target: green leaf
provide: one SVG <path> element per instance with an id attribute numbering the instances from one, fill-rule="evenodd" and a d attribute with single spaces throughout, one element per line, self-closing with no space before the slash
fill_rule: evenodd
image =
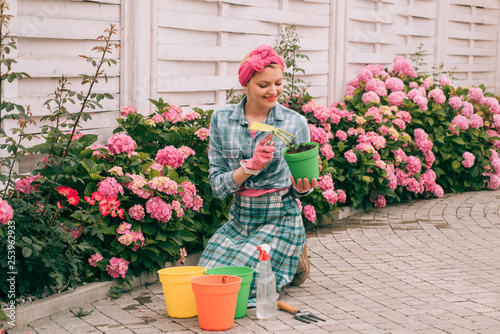
<path id="1" fill-rule="evenodd" d="M 452 167 L 454 170 L 458 170 L 460 168 L 461 164 L 462 163 L 457 160 L 456 160 L 452 162 Z"/>
<path id="2" fill-rule="evenodd" d="M 0 311 L 0 320 L 10 320 L 10 318 L 8 318 L 5 314 L 1 308 Z"/>
<path id="3" fill-rule="evenodd" d="M 22 250 L 22 253 L 25 258 L 29 258 L 32 254 L 32 249 L 28 247 L 24 247 Z"/>
<path id="4" fill-rule="evenodd" d="M 171 243 L 167 242 L 162 242 L 160 243 L 159 244 L 160 248 L 167 252 L 168 253 L 172 256 L 176 254 L 177 252 L 177 250 Z"/>
<path id="5" fill-rule="evenodd" d="M 460 137 L 456 136 L 454 136 L 450 138 L 450 140 L 457 144 L 461 145 L 465 145 L 466 144 L 464 140 Z"/>
<path id="6" fill-rule="evenodd" d="M 94 183 L 88 183 L 85 188 L 84 191 L 84 195 L 87 196 L 91 196 L 93 192 L 97 191 L 97 185 Z"/>
<path id="7" fill-rule="evenodd" d="M 31 245 L 33 243 L 31 239 L 25 236 L 21 236 L 23 237 L 21 238 L 26 244 Z"/>
<path id="8" fill-rule="evenodd" d="M 95 162 L 89 159 L 85 159 L 85 160 L 80 161 L 80 164 L 84 167 L 86 171 L 90 174 L 91 172 L 92 167 L 95 165 Z"/>

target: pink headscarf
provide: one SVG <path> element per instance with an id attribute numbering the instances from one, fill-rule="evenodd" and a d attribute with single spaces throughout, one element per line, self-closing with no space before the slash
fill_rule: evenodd
<path id="1" fill-rule="evenodd" d="M 239 75 L 239 82 L 243 87 L 248 82 L 253 75 L 255 71 L 262 72 L 266 66 L 274 62 L 284 68 L 284 61 L 282 57 L 276 54 L 271 46 L 263 44 L 249 54 L 250 57 L 247 61 L 240 65 L 238 73 Z"/>

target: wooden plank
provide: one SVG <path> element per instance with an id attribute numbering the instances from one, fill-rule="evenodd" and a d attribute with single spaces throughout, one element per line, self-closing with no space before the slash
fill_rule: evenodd
<path id="1" fill-rule="evenodd" d="M 159 27 L 163 27 L 183 29 L 205 31 L 231 32 L 236 33 L 249 33 L 267 35 L 272 35 L 276 36 L 278 33 L 278 26 L 272 23 L 252 20 L 248 19 L 226 18 L 200 14 L 195 14 L 176 12 L 165 10 L 159 10 L 158 23 Z"/>
<path id="2" fill-rule="evenodd" d="M 400 35 L 394 33 L 390 33 L 370 31 L 362 31 L 353 29 L 348 32 L 347 33 L 348 40 L 351 42 L 373 43 L 392 44 Z"/>
<path id="3" fill-rule="evenodd" d="M 34 56 L 43 57 L 77 57 L 80 55 L 84 55 L 94 57 L 99 54 L 97 52 L 91 50 L 96 46 L 104 46 L 104 42 L 96 40 L 62 40 L 42 38 L 29 38 L 23 37 L 17 39 L 17 47 L 19 57 L 30 57 Z M 120 49 L 113 49 L 110 57 L 119 58 L 120 54 Z"/>
<path id="4" fill-rule="evenodd" d="M 310 3 L 306 1 L 302 0 L 295 1 L 293 0 L 288 0 L 288 7 L 283 9 L 288 11 L 297 12 L 306 12 L 315 14 L 328 15 L 329 17 L 330 9 L 333 4 L 329 1 L 318 3 Z"/>
<path id="5" fill-rule="evenodd" d="M 62 18 L 51 18 L 36 16 L 20 16 L 12 21 L 12 37 L 19 37 L 53 38 L 60 39 L 95 39 L 103 34 L 104 30 L 110 28 L 110 22 L 95 21 L 93 20 L 74 20 Z M 119 39 L 120 26 L 118 22 L 111 22 L 116 25 L 117 32 L 116 39 Z"/>
<path id="6" fill-rule="evenodd" d="M 328 61 L 326 60 L 323 62 L 315 62 L 304 60 L 306 61 L 298 61 L 297 63 L 297 67 L 300 68 L 304 69 L 305 73 L 305 74 L 309 75 L 320 74 L 324 74 L 328 72 Z"/>
<path id="7" fill-rule="evenodd" d="M 349 63 L 374 64 L 391 64 L 393 60 L 394 56 L 393 54 L 389 54 L 371 53 L 366 52 L 364 53 L 353 53 L 349 58 Z"/>
<path id="8" fill-rule="evenodd" d="M 61 18 L 77 20 L 89 20 L 89 19 L 106 22 L 120 22 L 120 8 L 119 3 L 111 4 L 102 3 L 97 2 L 83 1 L 76 2 L 72 1 L 33 0 L 32 0 L 17 0 L 18 5 L 17 16 L 29 16 L 47 18 Z"/>
<path id="9" fill-rule="evenodd" d="M 467 56 L 496 56 L 498 51 L 496 48 L 479 48 L 459 47 L 449 47 L 447 50 L 448 55 Z"/>
<path id="10" fill-rule="evenodd" d="M 425 36 L 427 37 L 434 36 L 435 31 L 434 27 L 411 26 L 403 25 L 388 25 L 382 27 L 382 33 L 389 33 L 398 35 L 409 36 Z"/>
<path id="11" fill-rule="evenodd" d="M 433 20 L 437 18 L 436 8 L 436 4 L 432 2 L 426 2 L 420 2 L 412 6 L 400 5 L 393 9 L 388 9 L 395 14 L 402 16 L 409 17 L 418 17 Z"/>
<path id="12" fill-rule="evenodd" d="M 479 24 L 490 25 L 498 25 L 499 20 L 498 16 L 494 17 L 490 17 L 482 15 L 463 14 L 457 13 L 450 13 L 449 17 L 450 21 L 462 22 Z"/>
<path id="13" fill-rule="evenodd" d="M 46 96 L 53 94 L 58 84 L 59 77 L 53 78 L 46 77 L 38 78 L 33 75 L 31 79 L 27 78 L 18 82 L 19 97 Z M 93 91 L 97 93 L 103 93 L 107 92 L 112 93 L 119 92 L 120 88 L 119 81 L 119 77 L 108 77 L 108 83 L 103 78 L 99 78 L 97 83 L 94 84 Z M 66 88 L 79 92 L 88 89 L 88 84 L 82 86 L 81 83 L 82 79 L 79 77 L 69 77 L 67 83 Z"/>
<path id="14" fill-rule="evenodd" d="M 313 38 L 328 39 L 329 37 L 329 31 L 330 31 L 328 27 L 324 27 L 308 26 L 305 25 L 301 26 L 296 26 L 296 32 L 299 37 L 300 40 L 307 38 Z"/>
<path id="15" fill-rule="evenodd" d="M 248 52 L 247 48 L 240 47 L 218 46 L 204 46 L 201 48 L 196 48 L 191 45 L 175 45 L 160 43 L 158 45 L 158 59 L 163 60 L 172 60 L 195 61 L 241 61 Z"/>
<path id="16" fill-rule="evenodd" d="M 158 10 L 168 10 L 180 12 L 193 13 L 207 14 L 217 16 L 218 8 L 218 1 L 211 1 L 189 0 L 158 0 Z"/>
<path id="17" fill-rule="evenodd" d="M 118 123 L 115 119 L 119 117 L 119 112 L 116 110 L 112 111 L 107 111 L 91 113 L 92 119 L 82 123 L 82 127 L 80 131 L 85 132 L 85 129 L 89 129 L 114 128 L 118 127 Z M 51 124 L 47 121 L 42 122 L 40 117 L 34 117 L 36 125 L 31 124 L 27 127 L 26 132 L 33 134 L 39 134 L 42 125 L 49 125 Z M 16 121 L 10 120 L 4 120 L 6 126 L 9 130 L 16 126 Z"/>
<path id="18" fill-rule="evenodd" d="M 72 58 L 40 58 L 36 57 L 24 58 L 19 57 L 17 60 L 17 64 L 18 68 L 22 68 L 25 72 L 30 73 L 37 77 L 59 77 L 63 75 L 70 77 L 74 77 L 84 73 L 87 74 L 95 73 L 95 68 L 89 63 L 82 59 Z M 105 67 L 105 72 L 109 77 L 119 76 L 120 72 L 119 66 L 114 66 L 112 67 Z"/>
<path id="19" fill-rule="evenodd" d="M 268 7 L 272 6 L 278 8 L 279 4 L 279 0 L 252 0 L 250 5 L 248 0 L 195 0 L 191 1 L 196 7 L 196 4 L 204 5 L 211 4 L 217 5 L 217 3 L 224 3 L 234 5 L 238 5 L 250 7 L 251 6 L 264 7 Z M 176 6 L 178 4 L 182 5 L 185 0 L 159 0 L 159 8 L 162 9 L 172 8 L 172 6 Z"/>
<path id="20" fill-rule="evenodd" d="M 496 9 L 500 8 L 500 3 L 496 0 L 473 0 L 475 1 L 467 0 L 451 0 L 450 3 L 453 4 L 459 5 L 472 6 L 488 8 Z"/>
<path id="21" fill-rule="evenodd" d="M 491 33 L 473 31 L 469 31 L 450 29 L 448 32 L 449 39 L 450 38 L 474 40 L 486 40 L 484 41 L 492 40 L 496 40 L 497 36 L 497 32 Z"/>
<path id="22" fill-rule="evenodd" d="M 288 24 L 312 26 L 327 27 L 329 26 L 329 18 L 328 11 L 326 15 L 316 14 L 305 12 L 299 12 L 287 11 L 276 9 L 252 7 L 235 7 L 231 9 L 230 14 L 232 18 L 247 19 L 251 19 L 275 23 Z"/>
<path id="23" fill-rule="evenodd" d="M 180 29 L 172 28 L 158 27 L 157 31 L 158 43 L 175 44 L 190 45 L 195 48 L 198 47 L 209 46 L 213 46 L 217 45 L 218 37 L 218 32 L 214 31 L 201 31 Z"/>
<path id="24" fill-rule="evenodd" d="M 9 101 L 15 103 L 20 104 L 24 106 L 30 106 L 30 109 L 34 116 L 44 116 L 50 114 L 49 110 L 43 104 L 50 98 L 47 96 L 36 96 L 34 97 L 24 97 L 10 98 Z M 90 113 L 94 113 L 97 111 L 103 111 L 120 110 L 119 99 L 119 91 L 113 94 L 115 98 L 111 100 L 107 99 L 100 102 L 103 108 L 95 109 L 96 110 L 90 108 L 85 111 Z M 81 107 L 78 103 L 79 101 L 75 98 L 75 104 L 68 103 L 66 106 L 70 112 L 79 112 Z"/>
<path id="25" fill-rule="evenodd" d="M 473 64 L 461 63 L 454 63 L 448 62 L 446 65 L 450 68 L 456 67 L 456 72 L 489 72 L 496 67 L 497 63 L 477 63 Z"/>
<path id="26" fill-rule="evenodd" d="M 226 90 L 240 86 L 238 82 L 237 75 L 223 76 L 207 76 L 209 75 L 201 76 L 167 76 L 160 74 L 158 77 L 157 89 L 159 93 L 170 92 L 194 92 L 203 91 Z"/>
<path id="27" fill-rule="evenodd" d="M 325 51 L 329 51 L 329 42 L 328 38 L 298 38 L 300 39 L 300 43 L 299 44 L 301 48 L 301 52 L 304 53 L 307 51 L 320 51 L 324 52 Z"/>
<path id="28" fill-rule="evenodd" d="M 213 91 L 205 91 L 203 92 L 163 92 L 159 93 L 158 97 L 160 97 L 165 101 L 169 103 L 181 106 L 190 106 L 204 104 L 215 104 L 215 95 Z"/>
<path id="29" fill-rule="evenodd" d="M 160 61 L 158 64 L 158 73 L 163 74 L 167 76 L 189 76 L 193 75 L 198 76 L 209 75 L 216 75 L 216 62 L 201 62 L 193 61 L 195 62 L 179 61 Z"/>
<path id="30" fill-rule="evenodd" d="M 323 3 L 328 4 L 332 2 L 329 0 L 304 0 L 305 2 L 314 3 Z"/>

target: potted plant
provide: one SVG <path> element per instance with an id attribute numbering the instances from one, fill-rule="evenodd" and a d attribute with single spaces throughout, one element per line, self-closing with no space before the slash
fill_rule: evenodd
<path id="1" fill-rule="evenodd" d="M 312 142 L 304 142 L 306 143 L 301 143 L 290 146 L 283 151 L 283 155 L 295 180 L 307 178 L 310 182 L 314 178 L 319 181 L 319 165 L 318 156 L 319 154 L 318 143 Z"/>

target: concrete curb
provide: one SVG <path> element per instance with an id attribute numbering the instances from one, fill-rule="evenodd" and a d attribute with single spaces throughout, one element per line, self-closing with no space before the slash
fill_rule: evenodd
<path id="1" fill-rule="evenodd" d="M 111 288 L 118 285 L 118 280 L 103 282 L 95 282 L 80 286 L 73 290 L 67 291 L 28 303 L 17 306 L 15 312 L 16 319 L 15 321 L 16 325 L 27 324 L 38 319 L 50 316 L 55 313 L 73 308 L 81 307 L 84 305 L 106 298 L 108 293 Z M 131 283 L 132 289 L 149 283 L 153 283 L 159 280 L 157 273 L 143 273 L 140 277 L 135 277 Z M 198 262 L 202 252 L 197 252 L 186 257 L 185 266 L 195 266 Z M 167 263 L 164 268 L 182 266 L 181 264 L 175 263 Z M 8 321 L 0 321 L 0 325 L 3 324 L 5 328 L 9 328 Z M 6 314 L 10 314 L 4 309 L 3 309 Z"/>
<path id="2" fill-rule="evenodd" d="M 24 324 L 25 325 L 35 320 L 53 315 L 55 313 L 74 308 L 82 307 L 84 305 L 106 298 L 108 293 L 111 288 L 118 285 L 118 280 L 104 282 L 96 282 L 81 286 L 75 289 L 17 306 L 15 312 L 16 319 L 15 323 L 18 325 Z M 363 211 L 348 207 L 344 207 L 332 213 L 333 219 L 326 217 L 318 217 L 317 227 L 332 225 L 334 221 L 341 220 Z M 135 277 L 131 283 L 132 289 L 149 283 L 153 283 L 159 280 L 157 273 L 143 273 L 140 277 Z M 184 266 L 196 266 L 201 256 L 201 251 L 187 256 Z M 305 220 L 305 225 L 306 229 L 313 229 L 317 226 Z M 167 263 L 165 268 L 172 267 L 183 266 L 177 263 Z M 5 328 L 9 328 L 8 321 L 0 321 L 0 325 L 3 324 Z M 4 308 L 4 313 L 8 313 Z"/>

